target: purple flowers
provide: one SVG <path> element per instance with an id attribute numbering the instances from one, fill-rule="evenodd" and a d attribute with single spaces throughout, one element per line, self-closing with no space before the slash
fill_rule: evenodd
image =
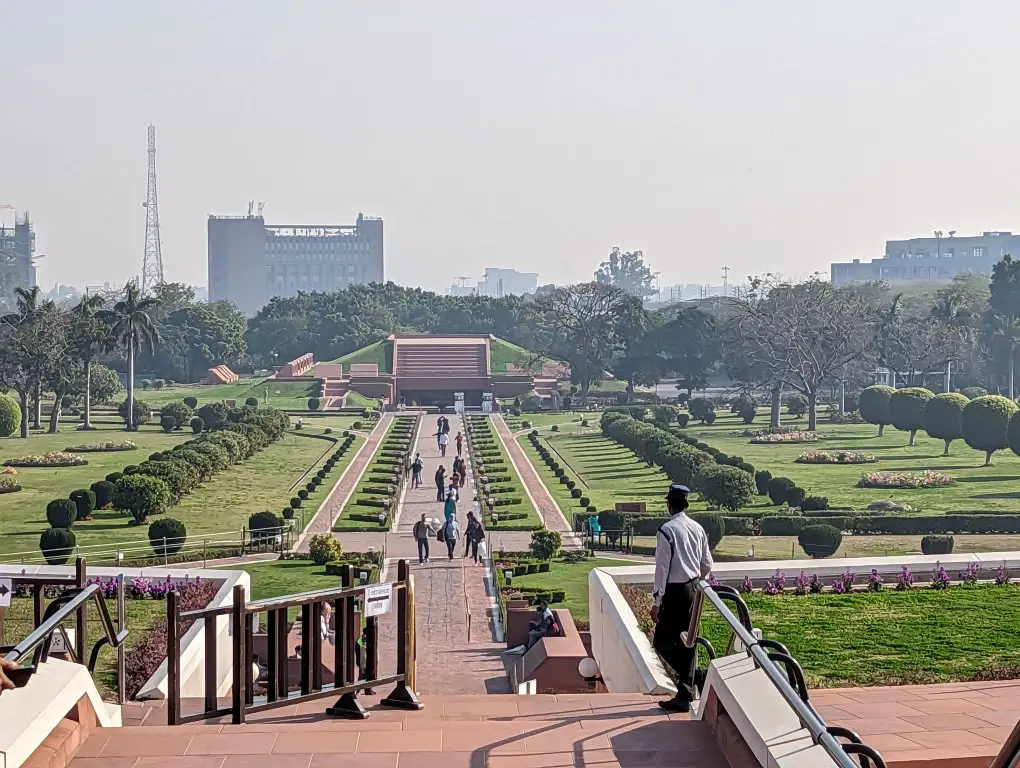
<path id="1" fill-rule="evenodd" d="M 833 583 L 832 588 L 832 592 L 835 594 L 844 594 L 849 590 L 842 578 L 837 578 Z"/>
<path id="2" fill-rule="evenodd" d="M 795 582 L 794 594 L 802 596 L 808 594 L 809 581 L 804 571 L 802 569 Z"/>
<path id="3" fill-rule="evenodd" d="M 763 594 L 767 595 L 774 596 L 780 593 L 780 589 L 772 579 L 768 579 L 765 583 L 763 589 Z"/>
<path id="4" fill-rule="evenodd" d="M 753 592 L 754 587 L 753 583 L 750 578 L 745 575 L 743 581 L 738 589 L 740 593 L 748 594 Z"/>
<path id="5" fill-rule="evenodd" d="M 867 587 L 869 592 L 876 592 L 881 591 L 883 584 L 883 579 L 876 569 L 872 569 L 870 577 L 869 576 Z"/>
<path id="6" fill-rule="evenodd" d="M 980 567 L 975 561 L 967 564 L 966 570 L 960 574 L 961 581 L 966 585 L 976 585 L 978 581 L 980 573 Z"/>
<path id="7" fill-rule="evenodd" d="M 1010 584 L 1010 578 L 1008 572 L 1005 568 L 1004 563 L 997 568 L 995 579 L 995 583 L 998 587 Z"/>
<path id="8" fill-rule="evenodd" d="M 125 587 L 126 596 L 133 599 L 142 599 L 165 600 L 168 593 L 175 592 L 182 596 L 191 591 L 203 585 L 201 578 L 197 577 L 193 580 L 187 575 L 183 581 L 175 581 L 170 575 L 163 579 L 151 579 L 141 576 L 137 576 L 126 582 Z M 117 578 L 112 578 L 104 581 L 100 576 L 89 580 L 90 584 L 97 584 L 102 588 L 104 595 L 107 599 L 115 598 L 117 593 Z"/>
<path id="9" fill-rule="evenodd" d="M 774 574 L 772 580 L 777 588 L 781 591 L 785 588 L 786 581 L 786 577 L 784 573 L 777 569 Z"/>
<path id="10" fill-rule="evenodd" d="M 932 589 L 940 590 L 947 589 L 950 584 L 950 578 L 945 568 L 938 561 L 932 573 L 931 586 Z"/>
<path id="11" fill-rule="evenodd" d="M 897 579 L 896 590 L 903 591 L 911 589 L 913 585 L 913 576 L 908 566 L 903 565 Z"/>

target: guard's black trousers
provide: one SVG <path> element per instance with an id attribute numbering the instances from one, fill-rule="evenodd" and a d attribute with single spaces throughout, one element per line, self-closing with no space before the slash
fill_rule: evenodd
<path id="1" fill-rule="evenodd" d="M 696 648 L 687 648 L 680 634 L 689 630 L 692 609 L 696 591 L 695 582 L 667 584 L 660 606 L 658 618 L 653 637 L 653 646 L 663 660 L 676 674 L 678 685 L 677 699 L 690 702 L 694 700 L 694 673 L 696 661 Z"/>

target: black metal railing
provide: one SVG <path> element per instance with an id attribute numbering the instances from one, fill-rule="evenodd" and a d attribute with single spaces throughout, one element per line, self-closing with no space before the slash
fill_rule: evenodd
<path id="1" fill-rule="evenodd" d="M 682 636 L 687 648 L 708 644 L 700 635 L 701 618 L 705 601 L 709 602 L 730 629 L 730 636 L 726 653 L 733 653 L 737 642 L 769 679 L 793 710 L 816 744 L 820 745 L 841 768 L 886 768 L 885 762 L 877 751 L 861 742 L 857 734 L 844 728 L 828 726 L 809 702 L 809 695 L 801 667 L 780 642 L 755 637 L 748 607 L 737 590 L 729 586 L 709 584 L 706 580 L 698 580 L 689 628 Z M 726 602 L 733 603 L 736 614 L 727 606 Z M 855 761 L 852 755 L 857 755 L 859 762 Z"/>
<path id="2" fill-rule="evenodd" d="M 587 548 L 596 551 L 616 551 L 629 554 L 632 550 L 632 529 L 628 527 L 622 529 L 601 529 L 597 531 L 588 530 L 586 538 Z"/>
<path id="3" fill-rule="evenodd" d="M 86 583 L 86 563 L 84 558 L 77 558 L 74 577 L 23 574 L 12 578 L 12 588 L 16 594 L 29 587 L 33 602 L 33 630 L 17 644 L 0 646 L 5 660 L 22 664 L 17 678 L 25 683 L 49 657 L 52 650 L 54 635 L 59 633 L 66 642 L 64 624 L 73 617 L 75 624 L 74 648 L 67 647 L 66 652 L 71 660 L 85 665 L 90 673 L 94 673 L 101 648 L 108 646 L 117 651 L 117 704 L 125 701 L 124 642 L 129 633 L 126 627 L 124 584 L 121 576 L 117 582 L 117 620 L 115 624 L 108 608 L 101 585 Z M 87 613 L 90 602 L 94 605 L 102 632 L 101 638 L 89 649 L 87 636 L 88 622 Z M 47 588 L 56 588 L 62 591 L 46 606 Z M 31 661 L 27 666 L 22 662 L 31 655 Z"/>
<path id="4" fill-rule="evenodd" d="M 229 715 L 235 724 L 244 723 L 248 714 L 326 697 L 338 697 L 326 713 L 340 717 L 363 718 L 368 714 L 357 699 L 358 692 L 395 683 L 395 688 L 380 702 L 386 706 L 408 709 L 422 709 L 415 693 L 415 652 L 413 579 L 406 559 L 398 561 L 396 582 L 355 586 L 353 567 L 346 564 L 341 570 L 341 585 L 334 588 L 247 602 L 243 585 L 234 586 L 232 605 L 183 611 L 172 592 L 167 601 L 168 724 L 176 725 Z M 200 712 L 182 714 L 180 655 L 181 640 L 191 622 L 204 623 L 204 696 Z M 368 616 L 362 629 L 362 617 L 357 610 L 376 598 L 376 589 L 389 586 L 392 601 L 396 603 L 396 674 L 380 677 L 378 661 L 379 649 L 378 616 Z M 218 699 L 217 654 L 217 621 L 221 617 L 229 617 L 231 633 L 231 705 L 221 707 Z M 322 647 L 323 605 L 330 604 L 335 620 L 335 659 L 332 684 L 323 682 Z M 296 607 L 300 626 L 299 679 L 296 690 L 291 690 L 288 653 L 289 613 Z M 256 617 L 266 613 L 266 648 L 264 691 L 256 696 L 256 682 L 262 682 L 261 659 L 256 660 L 253 650 Z M 358 644 L 362 635 L 361 664 L 357 664 Z"/>

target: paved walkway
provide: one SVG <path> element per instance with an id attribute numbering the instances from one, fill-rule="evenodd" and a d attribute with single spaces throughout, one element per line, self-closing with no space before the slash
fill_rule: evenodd
<path id="1" fill-rule="evenodd" d="M 294 549 L 307 553 L 311 536 L 330 532 L 334 522 L 360 481 L 362 475 L 371 461 L 378 446 L 390 425 L 393 417 L 392 413 L 385 413 L 380 419 L 356 455 L 347 467 L 342 476 L 307 526 Z"/>
<path id="2" fill-rule="evenodd" d="M 416 543 L 411 536 L 413 525 L 424 514 L 431 518 L 443 520 L 443 504 L 437 501 L 434 475 L 440 463 L 446 468 L 448 478 L 456 452 L 454 436 L 464 428 L 460 417 L 453 414 L 450 418 L 451 440 L 445 457 L 441 457 L 434 435 L 435 421 L 428 416 L 422 425 L 416 450 L 422 455 L 424 484 L 418 490 L 408 486 L 397 512 L 394 531 L 387 539 L 387 557 L 411 559 L 415 583 L 418 688 L 422 693 L 437 694 L 506 693 L 509 689 L 501 659 L 505 646 L 495 641 L 491 614 L 492 600 L 486 580 L 486 569 L 463 557 L 463 538 L 458 542 L 454 560 L 448 560 L 445 544 L 431 539 L 431 563 L 418 567 Z M 395 659 L 394 622 L 381 626 L 380 664 L 385 671 L 385 659 Z M 458 506 L 458 518 L 465 527 L 468 510 L 477 510 L 470 473 Z M 347 548 L 350 537 L 343 536 Z"/>

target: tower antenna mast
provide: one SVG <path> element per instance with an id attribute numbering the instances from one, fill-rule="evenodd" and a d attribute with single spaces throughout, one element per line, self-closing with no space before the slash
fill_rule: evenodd
<path id="1" fill-rule="evenodd" d="M 148 161 L 147 196 L 145 204 L 146 214 L 145 246 L 142 271 L 141 290 L 144 295 L 156 286 L 164 282 L 164 274 L 161 247 L 157 191 L 155 129 L 154 125 L 148 125 Z"/>

